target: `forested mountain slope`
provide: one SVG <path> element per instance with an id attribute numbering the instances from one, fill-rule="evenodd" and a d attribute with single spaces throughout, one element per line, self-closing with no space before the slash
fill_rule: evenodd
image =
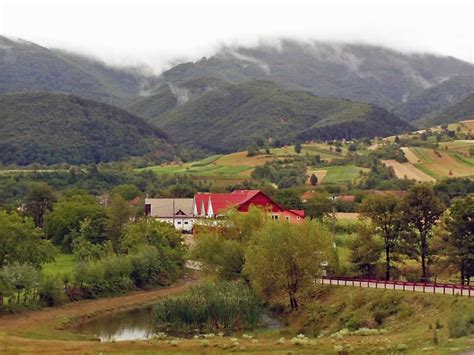
<path id="1" fill-rule="evenodd" d="M 191 144 L 218 152 L 226 152 L 245 148 L 260 138 L 268 140 L 279 140 L 283 142 L 299 140 L 368 137 L 395 134 L 411 128 L 408 124 L 384 109 L 371 104 L 319 97 L 304 91 L 287 90 L 272 82 L 266 81 L 255 81 L 242 84 L 229 84 L 224 88 L 208 92 L 149 121 L 166 131 L 170 137 L 178 142 Z"/>
<path id="2" fill-rule="evenodd" d="M 44 164 L 65 163 L 93 163 L 113 161 L 133 156 L 148 156 L 155 161 L 161 161 L 165 159 L 172 159 L 176 149 L 161 130 L 151 126 L 142 119 L 118 108 L 102 103 L 69 95 L 46 93 L 20 93 L 0 95 L 0 164 L 11 164 L 26 165 L 34 163 Z"/>

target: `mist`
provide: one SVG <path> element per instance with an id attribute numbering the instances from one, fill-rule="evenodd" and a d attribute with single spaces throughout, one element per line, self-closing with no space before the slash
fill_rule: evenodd
<path id="1" fill-rule="evenodd" d="M 372 2 L 365 3 L 310 1 L 273 3 L 265 0 L 251 1 L 211 1 L 207 3 L 156 1 L 133 2 L 116 4 L 108 0 L 78 2 L 70 1 L 36 4 L 22 0 L 8 1 L 0 6 L 0 33 L 13 38 L 19 37 L 50 48 L 58 48 L 94 57 L 116 66 L 141 67 L 146 66 L 159 73 L 178 63 L 198 60 L 203 57 L 209 57 L 223 48 L 250 47 L 264 44 L 278 48 L 280 38 L 289 38 L 301 41 L 317 41 L 341 43 L 359 43 L 380 45 L 402 51 L 446 55 L 473 62 L 473 6 L 471 2 L 454 2 L 434 3 L 427 1 Z M 269 70 L 261 63 L 262 71 Z"/>

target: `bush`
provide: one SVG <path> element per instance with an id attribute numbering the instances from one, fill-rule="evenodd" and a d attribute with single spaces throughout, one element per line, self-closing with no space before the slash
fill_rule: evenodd
<path id="1" fill-rule="evenodd" d="M 448 320 L 448 325 L 449 333 L 452 338 L 457 338 L 474 334 L 474 305 L 472 304 L 463 307 L 459 307 L 452 312 Z"/>
<path id="2" fill-rule="evenodd" d="M 261 317 L 261 305 L 258 299 L 244 283 L 240 282 L 224 282 L 222 283 L 209 283 L 204 285 L 191 288 L 189 291 L 182 295 L 161 300 L 156 304 L 154 311 L 154 317 L 155 323 L 160 329 L 171 327 L 184 332 L 195 329 L 204 330 L 249 329 L 254 328 L 259 325 Z"/>
<path id="3" fill-rule="evenodd" d="M 38 292 L 40 303 L 45 306 L 51 307 L 61 305 L 67 301 L 62 281 L 56 277 L 46 277 L 41 283 Z"/>

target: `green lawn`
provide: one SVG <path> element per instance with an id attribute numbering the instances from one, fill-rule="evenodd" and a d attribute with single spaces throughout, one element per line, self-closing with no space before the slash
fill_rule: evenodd
<path id="1" fill-rule="evenodd" d="M 327 170 L 327 173 L 323 180 L 323 184 L 336 184 L 351 183 L 360 175 L 360 171 L 366 169 L 352 165 L 345 166 L 335 166 L 324 168 L 323 169 Z"/>
<path id="2" fill-rule="evenodd" d="M 60 254 L 56 257 L 54 262 L 43 265 L 43 270 L 46 275 L 63 275 L 67 273 L 71 273 L 74 269 L 75 263 L 74 256 L 71 254 Z"/>

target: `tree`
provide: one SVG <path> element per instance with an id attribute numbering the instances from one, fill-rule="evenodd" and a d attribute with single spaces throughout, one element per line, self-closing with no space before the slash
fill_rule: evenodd
<path id="1" fill-rule="evenodd" d="M 256 233 L 245 250 L 245 260 L 244 271 L 256 292 L 263 296 L 272 296 L 280 295 L 283 290 L 289 297 L 290 305 L 292 310 L 297 309 L 299 305 L 297 297 L 297 293 L 303 288 L 311 286 L 322 275 L 322 263 L 328 261 L 331 251 L 331 238 L 327 229 L 315 221 L 308 220 L 298 224 L 292 224 L 288 222 L 268 221 L 262 229 Z"/>
<path id="2" fill-rule="evenodd" d="M 116 252 L 120 250 L 120 244 L 121 240 L 125 227 L 130 220 L 133 214 L 133 212 L 131 208 L 120 194 L 113 194 L 110 199 L 110 202 L 106 212 L 107 216 L 106 227 L 106 232 L 108 239 L 112 241 L 114 248 Z"/>
<path id="3" fill-rule="evenodd" d="M 258 153 L 258 148 L 256 146 L 252 145 L 247 148 L 247 157 L 251 157 L 257 155 Z"/>
<path id="4" fill-rule="evenodd" d="M 294 149 L 297 154 L 300 154 L 302 149 L 301 142 L 300 144 L 299 142 L 295 144 Z"/>
<path id="5" fill-rule="evenodd" d="M 375 268 L 380 258 L 380 255 L 383 248 L 383 241 L 376 235 L 373 227 L 370 223 L 364 222 L 360 222 L 357 226 L 357 234 L 349 240 L 348 246 L 350 250 L 350 254 L 349 259 L 355 270 L 364 276 L 371 277 L 374 275 Z"/>
<path id="6" fill-rule="evenodd" d="M 132 184 L 123 184 L 117 186 L 113 189 L 111 194 L 118 194 L 122 196 L 126 201 L 129 201 L 140 195 L 140 191 L 136 185 Z"/>
<path id="7" fill-rule="evenodd" d="M 357 145 L 353 143 L 351 143 L 348 147 L 348 151 L 350 152 L 354 152 L 357 151 Z"/>
<path id="8" fill-rule="evenodd" d="M 245 259 L 244 251 L 254 234 L 260 230 L 264 226 L 268 219 L 266 212 L 259 208 L 251 206 L 247 213 L 241 213 L 232 209 L 227 213 L 226 218 L 227 223 L 217 228 L 214 224 L 200 226 L 197 230 L 196 244 L 191 253 L 191 258 L 200 262 L 205 272 L 221 279 L 226 280 L 241 278 Z"/>
<path id="9" fill-rule="evenodd" d="M 105 209 L 98 205 L 93 197 L 82 191 L 77 190 L 68 193 L 54 206 L 54 210 L 49 213 L 45 216 L 44 227 L 45 235 L 55 244 L 62 247 L 66 251 L 70 252 L 72 249 L 72 243 L 74 239 L 80 235 L 81 222 L 88 220 L 88 240 L 93 243 L 101 243 L 105 241 L 105 229 L 106 213 Z"/>
<path id="10" fill-rule="evenodd" d="M 399 135 L 395 136 L 394 142 L 397 144 L 401 144 L 399 143 L 401 142 L 399 136 L 397 136 Z"/>
<path id="11" fill-rule="evenodd" d="M 316 218 L 321 219 L 332 211 L 332 202 L 327 193 L 321 192 L 316 192 L 311 199 L 307 201 L 304 205 L 305 215 L 312 218 Z"/>
<path id="12" fill-rule="evenodd" d="M 52 261 L 57 252 L 56 248 L 47 240 L 43 239 L 43 234 L 41 230 L 36 228 L 31 218 L 24 218 L 15 213 L 10 213 L 2 211 L 0 213 L 0 272 L 5 267 L 14 263 L 23 264 L 29 264 L 34 267 L 39 267 L 43 264 Z M 5 282 L 0 281 L 4 286 L 0 285 L 0 312 L 3 306 L 3 294 Z"/>
<path id="13" fill-rule="evenodd" d="M 335 152 L 338 153 L 342 153 L 342 148 L 339 146 L 338 145 L 335 149 Z"/>
<path id="14" fill-rule="evenodd" d="M 427 265 L 430 254 L 429 246 L 432 235 L 432 229 L 435 224 L 444 210 L 444 206 L 440 199 L 435 196 L 433 189 L 429 184 L 419 184 L 414 186 L 409 190 L 407 195 L 403 199 L 401 205 L 401 210 L 403 214 L 403 219 L 407 227 L 414 230 L 416 234 L 417 253 L 421 256 L 422 276 L 425 281 L 428 277 L 428 270 Z"/>
<path id="15" fill-rule="evenodd" d="M 53 204 L 56 200 L 54 193 L 50 186 L 44 183 L 34 183 L 29 186 L 27 194 L 25 200 L 25 214 L 33 218 L 36 227 L 43 228 L 44 216 L 45 214 L 52 209 Z"/>
<path id="16" fill-rule="evenodd" d="M 451 263 L 457 266 L 460 272 L 460 280 L 463 285 L 466 281 L 469 285 L 470 276 L 474 275 L 474 193 L 463 198 L 455 199 L 452 204 L 451 208 L 444 213 L 439 231 L 441 242 L 441 250 L 448 258 Z"/>
<path id="17" fill-rule="evenodd" d="M 275 192 L 275 201 L 279 204 L 289 209 L 300 209 L 302 208 L 302 204 L 299 191 L 295 189 L 280 189 Z"/>
<path id="18" fill-rule="evenodd" d="M 381 236 L 383 240 L 385 253 L 386 280 L 390 280 L 391 261 L 391 257 L 396 247 L 404 227 L 403 222 L 403 215 L 400 206 L 400 199 L 390 195 L 371 195 L 364 200 L 360 207 L 360 211 L 361 215 L 371 220 L 375 228 L 375 232 Z"/>
<path id="19" fill-rule="evenodd" d="M 317 186 L 318 180 L 317 176 L 313 173 L 310 178 L 310 181 L 311 185 L 315 186 L 316 184 Z"/>

